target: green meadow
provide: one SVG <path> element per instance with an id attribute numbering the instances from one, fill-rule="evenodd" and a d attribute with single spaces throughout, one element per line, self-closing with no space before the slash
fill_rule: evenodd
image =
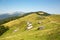
<path id="1" fill-rule="evenodd" d="M 19 18 L 15 20 L 13 20 L 3 24 L 2 25 L 9 28 L 9 30 L 3 33 L 4 34 L 0 36 L 0 40 L 60 40 L 60 15 L 52 14 L 49 15 L 45 13 L 41 13 L 37 12 L 37 13 L 34 12 L 33 14 L 33 12 L 25 16 Z M 31 22 L 31 23 L 33 27 L 32 28 L 28 30 L 26 29 L 27 27 L 27 22 Z M 39 30 L 37 29 L 41 26 L 45 27 L 44 28 Z M 40 24 L 37 22 L 42 22 Z M 15 32 L 15 30 L 16 30 L 16 31 Z"/>

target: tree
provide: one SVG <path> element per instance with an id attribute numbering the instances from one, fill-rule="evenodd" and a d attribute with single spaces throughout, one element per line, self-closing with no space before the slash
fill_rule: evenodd
<path id="1" fill-rule="evenodd" d="M 0 36 L 8 30 L 10 29 L 8 27 L 4 27 L 2 24 L 0 27 Z"/>

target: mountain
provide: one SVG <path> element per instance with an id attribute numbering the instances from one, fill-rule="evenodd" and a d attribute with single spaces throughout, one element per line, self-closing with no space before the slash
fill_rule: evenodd
<path id="1" fill-rule="evenodd" d="M 25 13 L 22 12 L 15 12 L 11 14 L 7 13 L 5 13 L 0 15 L 0 19 L 3 19 L 14 16 L 19 16 Z"/>
<path id="2" fill-rule="evenodd" d="M 24 12 L 14 12 L 14 13 L 10 15 L 14 16 L 19 16 L 24 14 Z"/>
<path id="3" fill-rule="evenodd" d="M 10 16 L 7 12 L 6 14 L 2 14 L 0 15 L 0 19 L 4 19 L 5 18 L 10 17 Z"/>
<path id="4" fill-rule="evenodd" d="M 25 13 L 19 12 L 15 12 L 11 14 L 7 13 L 3 14 L 0 15 L 0 25 L 5 23 L 16 19 L 23 15 Z"/>
<path id="5" fill-rule="evenodd" d="M 9 28 L 9 30 L 5 32 L 1 37 L 0 35 L 0 40 L 60 40 L 60 15 L 53 15 L 51 14 L 47 15 L 49 14 L 45 12 L 39 13 L 41 12 L 31 12 L 26 14 L 25 14 L 19 18 L 15 20 L 13 20 L 9 22 L 2 24 L 4 26 Z M 32 28 L 31 29 L 27 29 L 28 25 L 32 26 Z"/>

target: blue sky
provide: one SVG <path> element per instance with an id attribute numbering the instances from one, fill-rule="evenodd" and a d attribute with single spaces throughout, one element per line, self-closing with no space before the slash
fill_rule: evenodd
<path id="1" fill-rule="evenodd" d="M 44 11 L 50 13 L 51 13 L 55 14 L 53 13 L 57 14 L 55 13 L 60 14 L 60 0 L 0 0 L 0 14 L 5 13 L 10 13 L 18 11 L 26 12 L 39 11 Z"/>

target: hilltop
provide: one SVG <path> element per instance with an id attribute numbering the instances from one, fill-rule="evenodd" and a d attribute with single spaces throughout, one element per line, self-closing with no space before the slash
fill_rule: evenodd
<path id="1" fill-rule="evenodd" d="M 46 12 L 39 11 L 37 12 L 32 12 L 25 14 L 19 18 L 15 20 L 13 20 L 9 22 L 2 24 L 4 27 L 8 27 L 9 29 L 9 30 L 5 32 L 1 37 L 0 35 L 0 40 L 59 40 L 60 38 L 60 15 L 54 15 L 46 13 Z M 28 27 L 27 23 L 30 22 L 33 27 L 31 29 L 27 30 L 27 25 Z M 44 28 L 39 29 L 37 28 L 42 27 Z"/>

